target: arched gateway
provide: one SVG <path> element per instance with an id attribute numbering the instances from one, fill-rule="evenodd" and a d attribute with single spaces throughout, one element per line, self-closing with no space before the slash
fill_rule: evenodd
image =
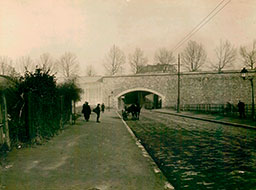
<path id="1" fill-rule="evenodd" d="M 124 104 L 130 105 L 128 104 L 138 103 L 143 107 L 151 109 L 156 108 L 160 108 L 162 107 L 162 103 L 165 102 L 165 96 L 158 92 L 154 90 L 146 88 L 132 88 L 134 89 L 129 89 L 124 91 L 120 93 L 114 97 L 114 102 L 117 104 L 114 106 L 120 109 L 124 108 Z"/>

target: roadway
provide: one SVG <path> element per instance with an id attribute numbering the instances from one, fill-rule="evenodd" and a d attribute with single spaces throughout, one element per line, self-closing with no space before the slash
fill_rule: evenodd
<path id="1" fill-rule="evenodd" d="M 172 185 L 177 189 L 194 189 L 198 190 L 203 189 L 256 189 L 256 130 L 238 127 L 230 125 L 211 122 L 182 117 L 174 115 L 170 115 L 142 110 L 140 121 L 127 121 L 128 124 L 164 173 Z"/>

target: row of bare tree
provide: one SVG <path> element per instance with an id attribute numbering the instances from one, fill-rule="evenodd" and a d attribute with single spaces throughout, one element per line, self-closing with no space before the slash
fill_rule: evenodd
<path id="1" fill-rule="evenodd" d="M 27 71 L 33 71 L 38 67 L 44 70 L 44 71 L 48 71 L 49 70 L 51 74 L 57 74 L 62 77 L 66 78 L 70 78 L 75 77 L 75 75 L 79 74 L 79 63 L 77 58 L 75 54 L 69 52 L 65 52 L 59 59 L 54 59 L 49 53 L 45 53 L 40 56 L 39 59 L 35 60 L 28 56 L 25 56 L 21 57 L 14 62 L 12 59 L 6 56 L 0 56 L 0 74 L 2 75 L 17 76 L 17 75 L 25 73 Z"/>
<path id="2" fill-rule="evenodd" d="M 235 61 L 239 58 L 241 59 L 241 66 L 249 67 L 251 69 L 255 69 L 256 57 L 256 41 L 253 42 L 252 48 L 241 46 L 238 53 L 236 48 L 228 41 L 220 41 L 219 46 L 215 48 L 215 59 L 211 61 L 207 59 L 207 54 L 202 44 L 200 44 L 195 41 L 189 41 L 183 52 L 181 54 L 181 64 L 185 70 L 192 72 L 199 71 L 202 67 L 204 65 L 212 69 L 220 72 L 224 69 L 232 69 Z M 116 45 L 113 45 L 106 57 L 104 65 L 108 75 L 112 75 L 121 74 L 124 68 L 123 67 L 126 61 L 125 53 L 119 49 Z M 131 68 L 133 73 L 139 73 L 141 68 L 147 64 L 148 60 L 144 53 L 140 48 L 136 48 L 134 52 L 128 56 L 128 62 Z M 154 64 L 167 64 L 176 65 L 176 59 L 172 51 L 165 48 L 161 48 L 156 51 L 154 58 Z"/>
<path id="3" fill-rule="evenodd" d="M 215 59 L 211 61 L 207 59 L 207 54 L 202 44 L 198 43 L 195 41 L 189 41 L 183 52 L 181 54 L 181 64 L 184 69 L 191 72 L 200 71 L 203 65 L 207 66 L 214 70 L 221 72 L 223 69 L 232 68 L 235 61 L 240 57 L 242 66 L 254 69 L 256 61 L 256 39 L 251 48 L 244 46 L 240 46 L 238 55 L 237 50 L 229 41 L 220 41 L 219 46 L 215 48 Z M 42 68 L 65 78 L 75 77 L 77 75 L 85 74 L 80 72 L 79 63 L 76 55 L 70 52 L 66 52 L 56 60 L 48 53 L 43 54 L 36 60 L 31 59 L 29 56 L 20 58 L 14 62 L 11 58 L 4 56 L 0 56 L 0 75 L 8 75 L 12 76 L 24 73 L 26 70 L 31 71 L 38 67 Z M 106 56 L 104 64 L 107 76 L 108 75 L 124 74 L 124 66 L 126 62 L 126 57 L 124 52 L 120 48 L 115 45 L 113 45 Z M 142 67 L 148 65 L 148 59 L 140 48 L 136 48 L 134 52 L 128 55 L 128 62 L 134 74 L 139 73 Z M 176 65 L 176 59 L 172 52 L 166 48 L 161 48 L 156 51 L 153 63 L 155 64 L 170 65 Z M 96 71 L 91 64 L 86 67 L 85 75 L 90 76 L 96 75 Z"/>

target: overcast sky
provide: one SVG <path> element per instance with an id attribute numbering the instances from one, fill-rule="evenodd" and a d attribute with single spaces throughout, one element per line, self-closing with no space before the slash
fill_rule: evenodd
<path id="1" fill-rule="evenodd" d="M 102 64 L 105 56 L 113 44 L 119 46 L 127 55 L 132 52 L 137 47 L 141 48 L 149 59 L 149 63 L 152 63 L 155 50 L 162 47 L 173 49 L 178 42 L 183 38 L 206 16 L 222 1 L 220 0 L 0 0 L 0 56 L 9 56 L 15 60 L 20 56 L 25 56 L 29 55 L 33 58 L 38 58 L 40 54 L 48 52 L 54 57 L 57 58 L 67 51 L 75 53 L 79 60 L 82 70 L 85 69 L 86 65 L 92 64 L 97 70 L 97 74 L 103 74 L 104 70 Z M 212 20 L 203 27 L 194 35 L 190 39 L 203 43 L 211 59 L 214 49 L 218 44 L 220 39 L 224 40 L 228 40 L 237 47 L 241 45 L 251 45 L 256 36 L 256 0 L 231 0 L 224 9 L 217 14 Z M 175 55 L 181 52 L 187 44 L 185 43 L 180 48 L 175 51 Z"/>

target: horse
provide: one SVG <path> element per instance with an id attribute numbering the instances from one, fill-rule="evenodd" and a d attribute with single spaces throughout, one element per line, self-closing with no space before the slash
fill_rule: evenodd
<path id="1" fill-rule="evenodd" d="M 132 118 L 134 119 L 138 119 L 139 120 L 140 113 L 141 107 L 140 108 L 139 104 L 133 104 L 127 108 L 125 108 L 125 110 L 127 113 L 127 114 L 131 113 L 132 114 Z"/>

